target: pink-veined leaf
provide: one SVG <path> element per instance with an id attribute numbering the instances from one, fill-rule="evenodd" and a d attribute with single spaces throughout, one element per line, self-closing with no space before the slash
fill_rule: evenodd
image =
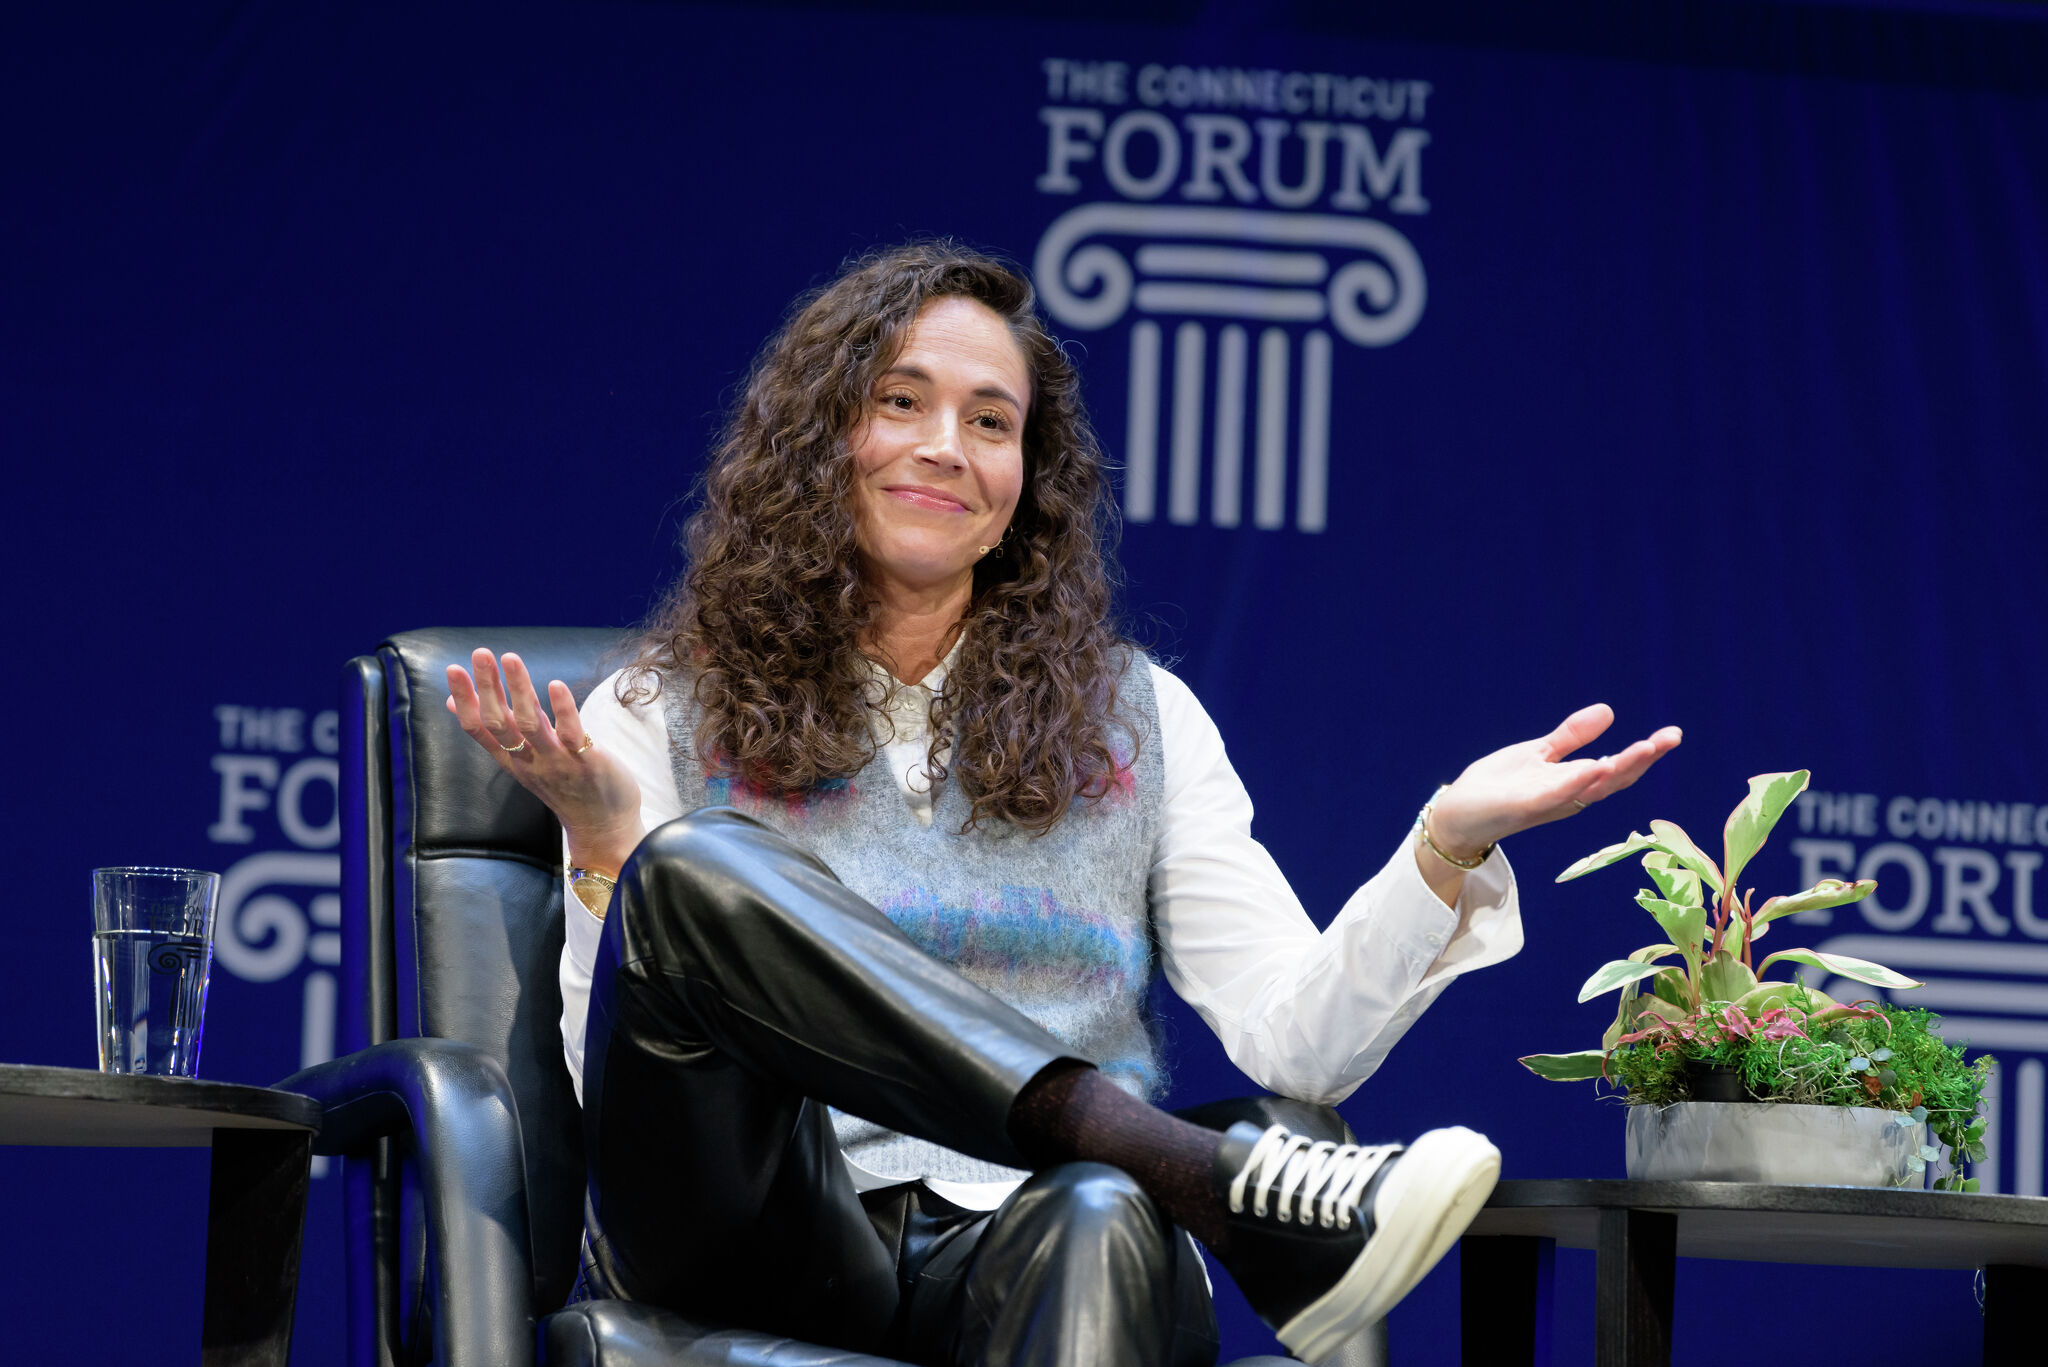
<path id="1" fill-rule="evenodd" d="M 1801 1013 L 1796 1010 L 1787 1008 L 1778 1008 L 1763 1012 L 1755 1017 L 1755 1039 L 1761 1042 L 1774 1042 L 1791 1038 L 1808 1038 L 1803 1027 Z"/>
<path id="2" fill-rule="evenodd" d="M 1817 1029 L 1854 1019 L 1878 1019 L 1883 1014 L 1875 1009 L 1850 1004 L 1834 1003 L 1811 1013 L 1808 1017 L 1808 1029 Z"/>
<path id="3" fill-rule="evenodd" d="M 1653 1024 L 1620 1036 L 1616 1043 L 1617 1048 L 1647 1041 L 1670 1042 L 1675 1039 L 1690 1038 L 1690 1031 L 1684 1023 L 1671 1023 L 1660 1020 Z"/>

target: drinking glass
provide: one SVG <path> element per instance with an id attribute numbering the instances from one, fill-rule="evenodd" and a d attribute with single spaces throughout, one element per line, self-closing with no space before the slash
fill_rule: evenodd
<path id="1" fill-rule="evenodd" d="M 120 867 L 93 870 L 94 955 L 100 1071 L 194 1077 L 199 1059 L 219 881 L 217 873 L 174 868 Z"/>

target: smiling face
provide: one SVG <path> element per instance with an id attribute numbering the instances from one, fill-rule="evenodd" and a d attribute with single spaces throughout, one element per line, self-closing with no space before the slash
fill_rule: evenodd
<path id="1" fill-rule="evenodd" d="M 855 518 L 863 572 L 874 587 L 920 595 L 969 590 L 980 547 L 996 545 L 1015 511 L 1024 480 L 1023 431 L 1031 396 L 1029 365 L 1003 318 L 979 301 L 957 296 L 933 299 L 919 311 L 893 361 L 876 379 L 851 449 L 857 475 Z"/>

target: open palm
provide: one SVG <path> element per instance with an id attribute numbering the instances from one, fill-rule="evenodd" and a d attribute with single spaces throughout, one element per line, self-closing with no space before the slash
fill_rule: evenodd
<path id="1" fill-rule="evenodd" d="M 1573 815 L 1586 806 L 1633 784 L 1656 760 L 1680 743 L 1683 734 L 1677 726 L 1667 726 L 1615 753 L 1596 759 L 1567 757 L 1602 736 L 1614 722 L 1613 710 L 1602 702 L 1573 712 L 1548 735 L 1502 748 L 1473 762 L 1435 799 L 1431 827 L 1437 839 L 1460 849 L 1477 850 L 1522 830 Z"/>

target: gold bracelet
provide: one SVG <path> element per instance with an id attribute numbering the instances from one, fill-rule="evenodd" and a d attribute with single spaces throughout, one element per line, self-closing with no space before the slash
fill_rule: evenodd
<path id="1" fill-rule="evenodd" d="M 616 878 L 589 869 L 572 866 L 568 871 L 569 882 L 579 901 L 600 920 L 604 918 L 611 894 L 616 886 Z M 595 887 L 599 899 L 595 902 L 585 893 L 585 887 Z"/>
<path id="2" fill-rule="evenodd" d="M 1483 865 L 1497 847 L 1497 842 L 1488 844 L 1477 856 L 1469 861 L 1459 859 L 1446 852 L 1435 842 L 1429 828 L 1428 819 L 1433 811 L 1433 804 L 1426 803 L 1417 817 L 1417 825 L 1422 840 L 1431 852 L 1448 864 L 1460 870 L 1469 872 Z"/>

